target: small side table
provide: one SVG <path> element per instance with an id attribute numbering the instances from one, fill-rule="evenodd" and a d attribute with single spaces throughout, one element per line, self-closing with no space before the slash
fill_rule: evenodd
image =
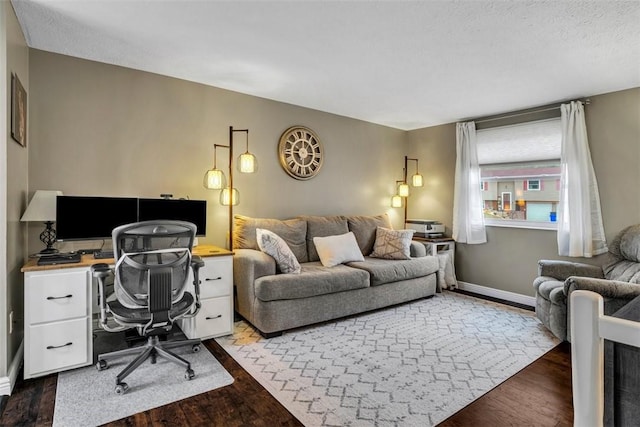
<path id="1" fill-rule="evenodd" d="M 427 255 L 431 255 L 435 256 L 438 252 L 443 251 L 451 251 L 451 259 L 452 263 L 454 262 L 455 248 L 455 240 L 452 238 L 430 238 L 414 237 L 413 240 L 422 243 L 425 247 L 427 251 Z"/>

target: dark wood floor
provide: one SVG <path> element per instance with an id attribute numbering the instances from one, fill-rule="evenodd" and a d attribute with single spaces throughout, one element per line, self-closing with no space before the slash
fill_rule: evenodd
<path id="1" fill-rule="evenodd" d="M 476 427 L 525 426 L 573 426 L 571 387 L 571 367 L 570 344 L 564 342 L 500 385 L 443 422 L 440 427 L 472 426 Z M 107 424 L 109 426 L 239 426 L 303 426 L 300 422 L 294 417 L 213 340 L 207 340 L 204 344 L 236 380 L 231 385 L 147 411 Z M 57 375 L 53 374 L 45 377 L 26 381 L 19 379 L 12 394 L 7 401 L 0 422 L 0 426 L 51 426 L 53 418 Z"/>

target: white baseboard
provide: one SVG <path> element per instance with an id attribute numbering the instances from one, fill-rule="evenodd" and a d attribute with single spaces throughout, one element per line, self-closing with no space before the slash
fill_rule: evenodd
<path id="1" fill-rule="evenodd" d="M 8 373 L 8 377 L 0 377 L 0 395 L 11 395 L 13 389 L 16 383 L 17 379 L 22 363 L 23 359 L 24 347 L 24 341 L 22 341 L 16 355 L 9 366 Z"/>
<path id="2" fill-rule="evenodd" d="M 500 299 L 533 307 L 535 307 L 535 297 L 523 295 L 508 291 L 501 290 L 479 285 L 461 281 L 458 281 L 458 288 L 462 290 L 482 295 Z"/>

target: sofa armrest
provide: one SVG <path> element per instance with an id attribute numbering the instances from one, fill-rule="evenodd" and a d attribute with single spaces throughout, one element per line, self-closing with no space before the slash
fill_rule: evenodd
<path id="1" fill-rule="evenodd" d="M 416 258 L 423 257 L 427 255 L 425 245 L 419 242 L 415 241 L 411 241 L 410 246 L 410 257 L 412 258 Z"/>
<path id="2" fill-rule="evenodd" d="M 597 293 L 606 299 L 631 300 L 640 295 L 640 284 L 636 284 L 627 282 L 594 278 L 571 276 L 565 281 L 564 288 L 564 292 L 567 297 L 575 290 L 587 290 Z"/>
<path id="3" fill-rule="evenodd" d="M 251 249 L 235 249 L 233 257 L 233 279 L 236 292 L 236 308 L 237 312 L 251 322 L 253 320 L 252 311 L 255 294 L 254 282 L 257 279 L 264 276 L 276 274 L 276 263 L 274 258 L 260 251 Z"/>
<path id="4" fill-rule="evenodd" d="M 597 278 L 604 278 L 603 272 L 601 267 L 589 264 L 559 260 L 538 260 L 538 276 L 545 276 L 554 278 L 561 281 L 565 281 L 569 276 L 579 276 Z"/>

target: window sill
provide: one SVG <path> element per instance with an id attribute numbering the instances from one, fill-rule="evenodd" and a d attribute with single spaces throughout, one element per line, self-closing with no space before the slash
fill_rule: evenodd
<path id="1" fill-rule="evenodd" d="M 532 221 L 516 220 L 505 220 L 485 219 L 485 226 L 494 227 L 517 228 L 531 229 L 540 230 L 549 230 L 553 231 L 557 230 L 557 222 Z"/>

